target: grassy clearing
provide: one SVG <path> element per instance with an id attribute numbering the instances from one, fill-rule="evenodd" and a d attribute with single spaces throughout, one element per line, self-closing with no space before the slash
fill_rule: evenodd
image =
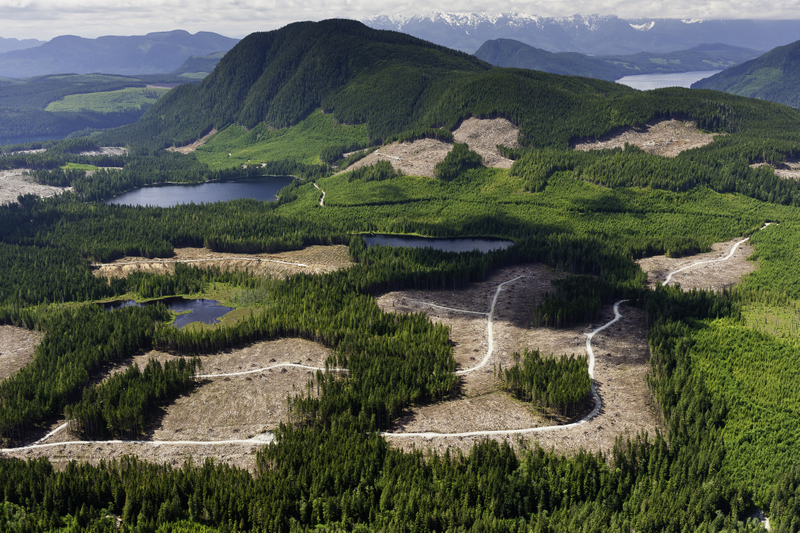
<path id="1" fill-rule="evenodd" d="M 95 171 L 99 169 L 96 165 L 74 163 L 70 162 L 60 167 L 61 169 L 66 170 L 78 170 L 91 171 Z"/>
<path id="2" fill-rule="evenodd" d="M 114 113 L 137 109 L 153 104 L 170 89 L 163 88 L 128 87 L 124 89 L 113 91 L 69 95 L 48 105 L 44 110 L 52 112 L 81 112 L 90 111 L 102 113 Z"/>
<path id="3" fill-rule="evenodd" d="M 319 155 L 326 147 L 347 146 L 368 142 L 367 125 L 345 125 L 336 123 L 332 115 L 326 115 L 319 111 L 315 111 L 300 123 L 292 127 L 275 130 L 262 123 L 250 130 L 240 126 L 230 126 L 217 134 L 195 152 L 198 160 L 214 169 L 229 168 L 245 164 L 258 164 L 263 162 L 289 159 L 309 164 L 320 163 Z"/>

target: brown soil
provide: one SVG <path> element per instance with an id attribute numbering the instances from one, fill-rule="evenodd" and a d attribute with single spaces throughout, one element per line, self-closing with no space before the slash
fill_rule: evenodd
<path id="1" fill-rule="evenodd" d="M 153 260 L 147 258 L 127 256 L 111 263 L 94 265 L 94 275 L 109 277 L 124 277 L 136 270 L 151 273 L 173 273 L 176 262 L 187 262 L 194 266 L 247 271 L 256 275 L 284 278 L 297 273 L 324 273 L 350 267 L 354 264 L 349 260 L 348 249 L 346 245 L 332 245 L 330 246 L 311 246 L 300 250 L 271 254 L 235 254 L 214 252 L 205 248 L 175 248 L 174 258 Z"/>
<path id="2" fill-rule="evenodd" d="M 184 146 L 178 147 L 169 147 L 165 149 L 168 151 L 177 152 L 183 154 L 188 154 L 194 152 L 198 148 L 204 145 L 211 137 L 217 133 L 217 129 L 213 128 L 209 133 L 190 144 Z"/>
<path id="3" fill-rule="evenodd" d="M 41 332 L 29 330 L 12 326 L 0 326 L 0 381 L 6 379 L 23 367 L 33 359 L 34 353 L 43 336 Z"/>
<path id="4" fill-rule="evenodd" d="M 213 441 L 250 439 L 277 428 L 280 422 L 288 422 L 287 397 L 306 393 L 308 381 L 313 373 L 305 369 L 286 367 L 237 376 L 201 379 L 193 392 L 183 396 L 163 409 L 148 432 L 146 439 L 154 441 Z M 183 444 L 88 443 L 84 444 L 43 448 L 10 453 L 16 457 L 46 457 L 62 466 L 70 460 L 96 462 L 101 458 L 119 457 L 126 454 L 134 454 L 143 459 L 180 466 L 189 454 L 201 462 L 205 457 L 252 470 L 256 464 L 254 452 L 259 446 L 248 443 L 217 444 L 211 445 Z M 300 339 L 282 339 L 256 343 L 248 347 L 202 357 L 202 374 L 233 373 L 258 369 L 281 363 L 301 363 L 305 365 L 322 367 L 331 351 L 315 343 Z M 180 357 L 166 352 L 153 351 L 133 357 L 105 373 L 104 378 L 122 371 L 135 362 L 142 369 L 151 357 L 163 362 Z M 74 441 L 76 436 L 62 430 L 45 442 L 50 443 Z M 64 423 L 63 419 L 52 424 L 51 430 Z"/>
<path id="5" fill-rule="evenodd" d="M 716 291 L 731 287 L 740 281 L 744 276 L 757 268 L 756 262 L 746 260 L 753 252 L 753 248 L 747 242 L 738 247 L 733 256 L 728 260 L 719 262 L 702 264 L 673 275 L 669 285 L 680 284 L 684 290 L 699 289 Z M 638 261 L 642 269 L 647 273 L 649 286 L 654 287 L 656 282 L 664 282 L 669 272 L 675 271 L 698 262 L 723 258 L 728 254 L 734 244 L 743 239 L 739 237 L 722 243 L 713 243 L 711 252 L 678 258 L 669 258 L 663 255 L 646 258 Z"/>
<path id="6" fill-rule="evenodd" d="M 767 163 L 758 163 L 750 165 L 753 168 L 757 168 L 763 166 L 769 166 L 773 168 L 775 175 L 783 179 L 792 179 L 796 180 L 800 179 L 800 162 L 787 162 L 776 167 L 771 166 Z"/>
<path id="7" fill-rule="evenodd" d="M 434 177 L 434 168 L 437 163 L 443 160 L 452 148 L 452 145 L 435 139 L 422 139 L 411 142 L 393 143 L 382 147 L 347 168 L 346 172 L 366 166 L 373 165 L 381 161 L 389 161 L 395 169 L 407 175 Z"/>
<path id="8" fill-rule="evenodd" d="M 510 168 L 514 161 L 501 156 L 497 148 L 500 145 L 510 148 L 518 147 L 519 129 L 506 119 L 502 118 L 492 119 L 483 119 L 471 118 L 462 122 L 459 128 L 453 132 L 455 141 L 461 143 L 466 143 L 470 149 L 481 155 L 486 166 L 498 168 Z"/>
<path id="9" fill-rule="evenodd" d="M 59 470 L 64 470 L 69 462 L 74 461 L 97 464 L 102 460 L 118 459 L 127 456 L 135 456 L 141 460 L 156 463 L 166 464 L 176 468 L 181 466 L 189 459 L 199 466 L 207 459 L 211 459 L 215 462 L 254 471 L 256 463 L 256 452 L 264 445 L 259 443 L 205 444 L 177 444 L 127 443 L 87 443 L 77 444 L 72 443 L 59 446 L 3 453 L 3 457 L 13 457 L 25 460 L 45 457 Z"/>
<path id="10" fill-rule="evenodd" d="M 314 371 L 292 367 L 283 367 L 245 375 L 204 379 L 192 394 L 180 398 L 165 409 L 163 417 L 151 436 L 155 440 L 220 440 L 249 438 L 266 431 L 276 429 L 280 423 L 288 421 L 287 397 L 306 393 L 306 386 Z M 281 363 L 299 363 L 322 368 L 331 351 L 315 343 L 300 339 L 283 339 L 275 341 L 260 342 L 245 348 L 203 357 L 203 374 L 234 373 L 258 369 Z"/>
<path id="11" fill-rule="evenodd" d="M 99 156 L 103 155 L 120 156 L 125 155 L 129 152 L 126 148 L 122 147 L 102 147 L 98 150 L 88 151 L 82 152 L 78 155 L 89 156 Z"/>
<path id="12" fill-rule="evenodd" d="M 656 123 L 639 128 L 630 128 L 618 134 L 603 137 L 596 141 L 587 141 L 576 144 L 573 148 L 583 151 L 618 148 L 624 148 L 625 144 L 635 145 L 648 153 L 669 157 L 674 157 L 683 151 L 707 145 L 714 140 L 715 134 L 707 134 L 697 129 L 693 123 L 674 120 L 669 120 Z"/>
<path id="13" fill-rule="evenodd" d="M 407 175 L 434 177 L 434 166 L 443 160 L 452 148 L 452 144 L 432 139 L 423 139 L 405 143 L 394 143 L 382 147 L 349 167 L 346 171 L 354 170 L 361 167 L 375 164 L 380 161 L 389 161 L 395 169 Z M 509 147 L 519 146 L 517 141 L 519 129 L 506 119 L 483 119 L 471 118 L 464 121 L 458 129 L 453 132 L 456 141 L 467 143 L 470 148 L 483 156 L 485 166 L 501 168 L 510 168 L 513 161 L 502 157 L 497 148 L 497 144 Z"/>
<path id="14" fill-rule="evenodd" d="M 528 326 L 530 310 L 535 299 L 552 288 L 550 280 L 563 275 L 539 264 L 501 269 L 488 280 L 461 291 L 405 291 L 386 294 L 377 300 L 383 310 L 399 312 L 425 312 L 432 320 L 449 325 L 458 369 L 470 368 L 478 365 L 487 352 L 487 317 L 445 310 L 421 304 L 419 300 L 443 306 L 487 312 L 498 284 L 521 275 L 526 276 L 506 286 L 498 298 L 493 323 L 495 346 L 493 354 L 487 365 L 479 370 L 461 375 L 461 391 L 457 397 L 435 404 L 415 407 L 399 420 L 391 431 L 454 433 L 485 430 L 517 429 L 560 424 L 568 421 L 544 418 L 525 405 L 499 390 L 499 382 L 494 373 L 495 365 L 506 367 L 513 365 L 511 354 L 527 348 L 557 355 L 585 354 L 585 334 L 614 317 L 611 305 L 606 306 L 595 323 L 568 329 L 532 328 Z M 598 417 L 578 427 L 523 435 L 522 440 L 562 451 L 578 449 L 610 450 L 617 435 L 642 430 L 654 432 L 658 419 L 646 383 L 649 355 L 643 314 L 640 310 L 622 305 L 623 318 L 612 327 L 596 335 L 592 344 L 596 355 L 595 378 L 604 405 Z M 453 445 L 466 450 L 483 437 L 389 438 L 392 444 L 405 449 L 420 447 L 442 450 Z M 490 437 L 515 443 L 520 436 Z"/>
<path id="15" fill-rule="evenodd" d="M 38 184 L 23 174 L 25 169 L 14 169 L 12 170 L 0 170 L 0 205 L 16 203 L 18 196 L 28 194 L 33 194 L 43 198 L 50 197 L 71 189 Z"/>
<path id="16" fill-rule="evenodd" d="M 21 150 L 8 153 L 10 154 L 8 155 L 26 154 L 42 153 L 46 151 L 45 147 L 39 149 L 25 150 Z"/>

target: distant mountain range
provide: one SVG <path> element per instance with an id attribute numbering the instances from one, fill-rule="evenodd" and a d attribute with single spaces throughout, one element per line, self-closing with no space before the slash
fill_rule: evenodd
<path id="1" fill-rule="evenodd" d="M 474 52 L 486 41 L 502 38 L 516 40 L 537 48 L 552 52 L 579 52 L 592 55 L 621 55 L 642 52 L 668 52 L 686 49 L 706 43 L 721 43 L 764 51 L 795 41 L 800 33 L 800 20 L 729 20 L 623 19 L 613 16 L 600 16 L 542 17 L 518 13 L 493 14 L 479 13 L 434 13 L 426 15 L 404 16 L 377 16 L 362 21 L 372 28 L 400 31 L 442 45 L 470 53 Z"/>
<path id="2" fill-rule="evenodd" d="M 583 76 L 611 81 L 630 75 L 713 70 L 721 70 L 759 56 L 761 52 L 750 49 L 721 44 L 702 45 L 686 50 L 676 52 L 658 53 L 641 52 L 637 54 L 595 57 L 575 52 L 564 52 L 554 53 L 539 49 L 515 40 L 505 39 L 499 39 L 485 42 L 474 54 L 478 58 L 496 66 L 524 68 L 558 74 Z"/>
<path id="3" fill-rule="evenodd" d="M 192 35 L 182 29 L 168 32 L 151 33 L 141 36 L 108 36 L 92 39 L 70 36 L 60 36 L 38 46 L 0 53 L 0 77 L 15 78 L 24 78 L 42 75 L 69 73 L 83 74 L 100 72 L 108 74 L 134 75 L 168 73 L 180 68 L 190 56 L 203 56 L 231 49 L 239 40 L 204 31 Z"/>
<path id="4" fill-rule="evenodd" d="M 25 39 L 21 40 L 14 38 L 4 38 L 0 37 L 0 53 L 16 50 L 18 50 L 35 47 L 44 44 L 44 41 L 40 41 L 36 39 Z"/>
<path id="5" fill-rule="evenodd" d="M 800 109 L 800 41 L 787 45 L 778 47 L 755 59 L 725 70 L 715 75 L 695 83 L 692 88 L 717 90 L 733 94 L 777 102 Z"/>

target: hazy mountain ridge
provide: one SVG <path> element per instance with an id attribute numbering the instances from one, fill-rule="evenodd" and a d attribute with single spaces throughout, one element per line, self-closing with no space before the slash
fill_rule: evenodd
<path id="1" fill-rule="evenodd" d="M 473 53 L 486 41 L 500 38 L 513 39 L 550 52 L 578 52 L 594 55 L 616 55 L 643 52 L 666 52 L 682 50 L 706 43 L 720 43 L 761 50 L 766 50 L 794 41 L 800 32 L 800 20 L 725 20 L 661 19 L 622 19 L 616 16 L 578 15 L 567 17 L 543 17 L 520 13 L 489 14 L 485 13 L 431 13 L 425 15 L 403 16 L 378 16 L 365 19 L 364 23 L 373 28 L 400 31 L 438 44 Z"/>
<path id="2" fill-rule="evenodd" d="M 36 47 L 42 45 L 46 41 L 42 41 L 35 39 L 28 39 L 6 38 L 0 37 L 0 53 L 16 50 L 18 50 Z"/>
<path id="3" fill-rule="evenodd" d="M 706 70 L 720 70 L 743 62 L 758 56 L 760 51 L 722 44 L 702 45 L 687 50 L 659 54 L 642 52 L 637 54 L 595 57 L 575 52 L 564 52 L 554 53 L 539 49 L 518 41 L 507 39 L 496 39 L 485 43 L 473 54 L 478 58 L 496 66 L 514 68 L 525 68 L 558 74 L 582 76 L 612 81 L 629 75 L 682 72 Z"/>
<path id="4" fill-rule="evenodd" d="M 711 89 L 738 95 L 772 101 L 800 109 L 800 40 L 785 46 L 778 47 L 757 58 L 726 70 L 696 83 L 691 87 L 702 89 Z"/>
<path id="5" fill-rule="evenodd" d="M 201 32 L 190 34 L 182 29 L 168 32 L 159 32 L 138 36 L 106 36 L 95 39 L 88 39 L 69 35 L 59 36 L 37 47 L 0 53 L 0 77 L 23 78 L 49 74 L 72 73 L 82 74 L 99 72 L 128 75 L 166 73 L 176 70 L 191 56 L 204 56 L 231 48 L 239 41 L 211 32 Z"/>

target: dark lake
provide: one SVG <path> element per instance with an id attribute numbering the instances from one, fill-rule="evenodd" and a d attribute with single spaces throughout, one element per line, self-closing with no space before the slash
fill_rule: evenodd
<path id="1" fill-rule="evenodd" d="M 140 206 L 171 207 L 181 204 L 187 204 L 192 202 L 196 204 L 221 202 L 239 199 L 253 199 L 263 201 L 275 201 L 279 190 L 293 182 L 293 177 L 264 177 L 232 181 L 214 182 L 199 184 L 169 184 L 145 187 L 127 192 L 119 196 L 106 201 L 107 204 Z"/>
<path id="2" fill-rule="evenodd" d="M 476 238 L 451 238 L 447 239 L 410 236 L 380 235 L 363 236 L 368 246 L 378 245 L 398 247 L 431 248 L 444 251 L 455 252 L 467 252 L 477 250 L 484 253 L 500 249 L 505 249 L 513 245 L 513 241 L 498 239 Z"/>
<path id="3" fill-rule="evenodd" d="M 219 305 L 218 301 L 207 299 L 186 299 L 179 297 L 173 297 L 142 303 L 135 302 L 134 300 L 120 300 L 101 304 L 105 310 L 112 310 L 119 309 L 123 307 L 133 306 L 142 307 L 146 305 L 153 305 L 160 302 L 164 304 L 171 311 L 175 313 L 181 313 L 189 311 L 189 313 L 177 316 L 174 323 L 175 327 L 179 329 L 192 322 L 201 322 L 205 324 L 213 325 L 223 316 L 235 308 Z"/>

